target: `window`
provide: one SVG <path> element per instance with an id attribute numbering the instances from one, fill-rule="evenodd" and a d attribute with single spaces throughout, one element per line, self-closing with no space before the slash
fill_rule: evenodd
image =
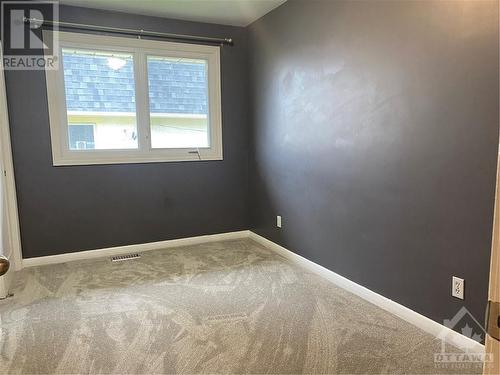
<path id="1" fill-rule="evenodd" d="M 70 150 L 95 149 L 94 132 L 94 124 L 81 124 L 69 123 L 68 128 L 69 144 Z"/>
<path id="2" fill-rule="evenodd" d="M 92 122 L 97 130 L 94 149 L 106 150 L 119 149 L 138 149 L 135 93 L 134 72 L 134 64 L 133 55 L 116 53 L 111 51 L 62 48 L 62 54 L 67 121 L 68 129 L 71 129 L 73 124 L 84 122 Z M 75 150 L 70 143 L 69 150 Z M 69 139 L 71 144 L 71 134 L 69 133 Z"/>
<path id="3" fill-rule="evenodd" d="M 60 70 L 46 71 L 53 159 L 54 165 L 100 164 L 200 160 L 222 160 L 222 131 L 221 120 L 219 47 L 84 34 L 59 32 L 61 63 Z"/>
<path id="4" fill-rule="evenodd" d="M 182 59 L 174 59 L 166 57 L 147 55 L 147 62 L 151 128 L 152 148 L 190 147 L 208 147 L 209 143 L 208 120 L 208 99 L 207 64 L 206 60 Z M 181 109 L 176 108 L 177 104 L 172 103 L 168 99 L 174 92 Z M 164 85 L 165 80 L 177 82 L 175 86 L 171 87 Z M 187 84 L 188 90 L 183 89 Z"/>

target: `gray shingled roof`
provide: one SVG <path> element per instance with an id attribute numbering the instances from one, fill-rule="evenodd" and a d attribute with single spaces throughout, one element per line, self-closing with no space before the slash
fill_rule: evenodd
<path id="1" fill-rule="evenodd" d="M 128 58 L 126 66 L 116 71 L 108 67 L 108 57 L 70 53 L 64 52 L 63 58 L 67 110 L 73 111 L 124 112 L 135 112 L 135 98 L 132 61 Z M 205 64 L 150 59 L 148 63 L 148 67 L 150 98 L 150 112 L 158 113 L 206 114 L 208 102 L 206 88 L 206 77 Z"/>

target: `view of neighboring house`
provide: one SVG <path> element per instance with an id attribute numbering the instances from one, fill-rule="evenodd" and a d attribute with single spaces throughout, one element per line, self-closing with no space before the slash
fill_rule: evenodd
<path id="1" fill-rule="evenodd" d="M 64 81 L 65 85 L 69 144 L 71 150 L 98 149 L 129 149 L 138 147 L 138 136 L 137 127 L 134 70 L 132 54 L 106 54 L 89 50 L 63 49 Z M 174 148 L 205 147 L 209 146 L 208 129 L 207 61 L 163 57 L 147 56 L 147 65 L 149 85 L 149 116 L 152 148 Z"/>

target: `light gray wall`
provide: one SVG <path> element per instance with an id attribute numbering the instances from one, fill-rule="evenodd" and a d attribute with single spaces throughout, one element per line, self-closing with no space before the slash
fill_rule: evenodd
<path id="1" fill-rule="evenodd" d="M 498 1 L 310 1 L 290 0 L 250 26 L 251 73 L 253 109 L 251 181 L 252 226 L 255 231 L 340 274 L 439 322 L 452 317 L 463 304 L 482 322 L 486 304 L 498 139 Z M 465 301 L 451 298 L 451 275 L 466 278 Z M 283 230 L 275 228 L 276 214 L 283 215 Z"/>

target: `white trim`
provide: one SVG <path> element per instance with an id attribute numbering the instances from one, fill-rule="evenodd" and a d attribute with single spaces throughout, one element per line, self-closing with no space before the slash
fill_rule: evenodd
<path id="1" fill-rule="evenodd" d="M 213 242 L 247 238 L 249 237 L 249 230 L 233 232 L 200 236 L 185 238 L 161 241 L 139 244 L 129 245 L 107 248 L 69 253 L 40 257 L 23 259 L 23 267 L 29 267 L 63 263 L 72 261 L 106 257 L 131 253 L 137 253 L 155 250 L 194 245 Z"/>
<path id="2" fill-rule="evenodd" d="M 101 49 L 133 55 L 134 61 L 134 72 L 136 95 L 136 116 L 138 139 L 138 147 L 133 149 L 102 150 L 98 149 L 86 150 L 69 150 L 68 141 L 67 110 L 65 96 L 63 66 L 56 70 L 46 70 L 46 80 L 53 162 L 53 166 L 73 165 L 139 163 L 156 162 L 223 160 L 221 98 L 220 47 L 182 43 L 177 43 L 120 37 L 66 32 L 58 32 L 59 55 L 62 56 L 62 48 Z M 147 66 L 146 62 L 147 56 L 160 56 L 204 60 L 207 64 L 208 96 L 208 133 L 209 147 L 167 148 L 155 148 L 151 147 L 150 126 L 150 118 L 158 115 L 150 114 L 149 107 Z M 51 34 L 46 29 L 44 33 Z"/>
<path id="3" fill-rule="evenodd" d="M 199 148 L 200 156 L 198 158 L 197 149 L 187 149 L 183 152 L 171 153 L 167 156 L 149 157 L 135 157 L 127 160 L 127 152 L 122 150 L 116 151 L 116 155 L 112 156 L 107 156 L 104 161 L 104 156 L 98 155 L 90 155 L 84 160 L 77 158 L 68 158 L 64 160 L 59 159 L 53 162 L 53 166 L 65 166 L 88 165 L 100 165 L 123 164 L 150 163 L 173 162 L 204 161 L 222 161 L 223 157 L 206 155 L 201 148 Z M 75 150 L 75 152 L 90 152 L 93 150 Z"/>
<path id="4" fill-rule="evenodd" d="M 0 115 L 3 117 L 0 120 L 0 145 L 2 156 L 4 171 L 0 171 L 0 176 L 4 173 L 5 181 L 5 201 L 7 213 L 9 244 L 10 242 L 9 256 L 11 263 L 11 272 L 22 269 L 22 253 L 18 214 L 17 197 L 14 172 L 11 143 L 7 102 L 4 70 L 0 68 Z M 3 56 L 2 45 L 0 41 L 0 58 L 3 62 Z M 4 278 L 5 283 L 12 279 L 10 277 Z"/>
<path id="5" fill-rule="evenodd" d="M 455 346 L 463 345 L 460 349 L 472 348 L 472 351 L 482 353 L 484 352 L 484 345 L 473 340 L 406 307 L 364 287 L 293 252 L 251 231 L 249 238 L 253 240 L 272 251 L 314 273 L 319 275 L 338 286 L 395 315 L 428 333 L 438 338 L 442 337 L 451 344 Z"/>

